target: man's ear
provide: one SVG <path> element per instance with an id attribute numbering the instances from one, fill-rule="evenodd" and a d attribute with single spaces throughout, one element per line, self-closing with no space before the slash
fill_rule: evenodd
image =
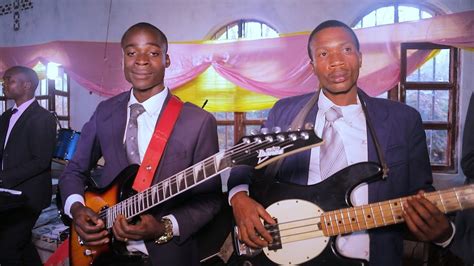
<path id="1" fill-rule="evenodd" d="M 165 67 L 168 68 L 169 67 L 171 62 L 170 63 L 170 58 L 168 54 L 166 54 L 165 63 Z"/>
<path id="2" fill-rule="evenodd" d="M 315 66 L 314 61 L 310 60 L 309 63 L 313 72 L 315 72 Z"/>
<path id="3" fill-rule="evenodd" d="M 26 90 L 32 90 L 32 82 L 27 80 L 28 81 L 24 81 L 23 87 L 24 86 Z"/>
<path id="4" fill-rule="evenodd" d="M 359 50 L 358 54 L 359 52 L 359 68 L 363 67 L 362 66 L 362 54 Z"/>

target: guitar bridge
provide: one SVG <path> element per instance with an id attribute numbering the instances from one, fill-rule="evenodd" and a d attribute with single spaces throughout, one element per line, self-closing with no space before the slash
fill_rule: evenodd
<path id="1" fill-rule="evenodd" d="M 279 227 L 277 219 L 273 217 L 276 223 L 274 224 L 276 225 L 272 225 L 266 222 L 265 223 L 265 227 L 271 236 L 273 241 L 268 245 L 268 249 L 271 250 L 277 250 L 282 248 L 282 244 L 281 239 Z"/>

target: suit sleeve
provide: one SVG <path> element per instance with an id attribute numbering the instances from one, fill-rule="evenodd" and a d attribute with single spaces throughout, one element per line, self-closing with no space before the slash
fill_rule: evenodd
<path id="1" fill-rule="evenodd" d="M 90 170 L 94 167 L 101 156 L 101 151 L 97 136 L 97 114 L 99 106 L 89 121 L 83 126 L 78 144 L 73 158 L 64 170 L 59 180 L 59 187 L 63 202 L 66 202 L 67 197 L 74 194 L 84 195 L 84 190 L 86 181 L 90 175 Z"/>
<path id="2" fill-rule="evenodd" d="M 250 185 L 257 174 L 263 173 L 265 170 L 255 171 L 254 167 L 246 165 L 240 165 L 232 168 L 230 173 L 229 178 L 227 183 L 228 191 L 230 191 L 235 187 L 242 185 Z M 262 127 L 271 130 L 276 126 L 281 126 L 276 124 L 276 115 L 279 104 L 278 101 L 270 111 L 267 119 L 264 123 Z"/>
<path id="3" fill-rule="evenodd" d="M 191 197 L 177 208 L 171 211 L 171 214 L 174 215 L 179 225 L 180 234 L 178 242 L 182 243 L 206 224 L 211 221 L 220 209 L 224 202 L 222 197 L 220 177 L 216 176 L 205 183 L 193 189 Z M 197 144 L 194 150 L 193 158 L 193 162 L 197 163 L 218 152 L 218 142 L 216 121 L 211 115 L 207 115 L 200 129 Z"/>
<path id="4" fill-rule="evenodd" d="M 456 226 L 456 233 L 450 246 L 450 249 L 454 254 L 463 259 L 466 264 L 474 264 L 474 253 L 471 251 L 474 246 L 474 210 L 470 210 L 466 210 L 458 213 L 455 220 Z"/>
<path id="5" fill-rule="evenodd" d="M 27 140 L 30 153 L 29 160 L 24 161 L 19 164 L 15 168 L 11 168 L 1 172 L 0 176 L 3 181 L 3 186 L 6 188 L 12 188 L 50 169 L 51 165 L 51 161 L 56 143 L 56 123 L 54 118 L 50 113 L 42 112 L 37 115 L 28 121 L 29 124 L 27 128 L 30 132 Z"/>

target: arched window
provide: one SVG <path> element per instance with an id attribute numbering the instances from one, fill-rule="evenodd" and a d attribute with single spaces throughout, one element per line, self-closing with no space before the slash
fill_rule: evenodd
<path id="1" fill-rule="evenodd" d="M 226 40 L 249 39 L 258 39 L 265 38 L 278 37 L 279 35 L 277 31 L 274 28 L 263 22 L 255 20 L 245 20 L 241 20 L 235 21 L 226 25 L 221 28 L 213 35 L 212 39 L 217 40 Z"/>
<path id="2" fill-rule="evenodd" d="M 244 135 L 249 135 L 251 131 L 259 129 L 264 120 L 267 118 L 269 109 L 250 112 L 215 112 L 214 114 L 217 120 L 218 126 L 219 144 L 221 150 L 232 146 Z M 263 22 L 255 20 L 247 20 L 242 19 L 228 24 L 222 27 L 213 34 L 212 39 L 217 40 L 256 39 L 278 37 L 279 35 L 276 29 Z M 213 69 L 208 69 L 212 73 L 207 73 L 213 76 L 213 80 L 216 82 L 228 83 L 228 81 L 218 75 Z"/>
<path id="3" fill-rule="evenodd" d="M 428 149 L 433 170 L 438 171 L 454 170 L 456 165 L 454 161 L 456 148 L 455 139 L 457 130 L 456 117 L 457 81 L 458 52 L 456 48 L 428 43 L 401 43 L 401 69 L 399 85 L 378 97 L 385 97 L 403 102 L 417 109 L 422 117 L 427 137 Z M 367 13 L 354 23 L 353 28 L 356 29 L 430 18 L 442 13 L 427 6 L 417 6 L 399 3 L 392 5 L 380 7 Z M 427 61 L 412 73 L 407 73 L 407 61 L 408 55 L 419 50 L 424 50 L 430 53 Z"/>
<path id="4" fill-rule="evenodd" d="M 408 21 L 414 21 L 427 18 L 430 18 L 438 14 L 436 12 L 426 8 L 420 8 L 418 7 L 400 4 L 396 4 L 394 5 L 386 6 L 378 8 L 363 16 L 359 21 L 354 24 L 353 28 L 355 29 L 396 23 Z"/>

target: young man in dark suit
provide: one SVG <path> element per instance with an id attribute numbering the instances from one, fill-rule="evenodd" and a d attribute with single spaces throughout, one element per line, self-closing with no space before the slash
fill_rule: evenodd
<path id="1" fill-rule="evenodd" d="M 170 59 L 167 53 L 168 45 L 166 37 L 159 29 L 149 23 L 139 23 L 129 28 L 122 37 L 123 63 L 125 77 L 132 85 L 132 89 L 100 103 L 90 120 L 84 125 L 75 155 L 61 176 L 59 185 L 63 199 L 65 212 L 71 215 L 78 234 L 85 245 L 91 246 L 109 243 L 108 233 L 104 228 L 104 221 L 88 207 L 84 205 L 84 188 L 91 169 L 102 156 L 105 161 L 101 176 L 97 181 L 100 188 L 112 183 L 117 175 L 130 164 L 142 162 L 157 122 L 162 114 L 165 105 L 170 101 L 171 93 L 164 83 L 165 70 L 170 64 Z M 219 177 L 207 182 L 141 215 L 139 223 L 133 224 L 129 223 L 121 216 L 114 222 L 113 233 L 116 240 L 125 242 L 128 251 L 141 254 L 148 257 L 141 263 L 157 265 L 199 265 L 199 260 L 195 233 L 213 218 L 222 205 Z M 184 103 L 167 143 L 152 184 L 163 180 L 216 153 L 218 148 L 216 121 L 211 114 L 190 103 Z M 143 106 L 143 113 L 139 115 L 136 121 L 139 158 L 137 162 L 132 162 L 125 137 L 130 124 L 131 108 L 137 104 Z M 115 266 L 121 262 L 109 262 Z"/>
<path id="2" fill-rule="evenodd" d="M 304 123 L 314 123 L 316 133 L 325 139 L 324 131 L 331 128 L 337 132 L 321 146 L 285 158 L 274 178 L 279 181 L 302 185 L 311 185 L 321 182 L 346 166 L 367 161 L 379 161 L 374 139 L 366 123 L 371 123 L 389 168 L 387 180 L 362 185 L 354 189 L 352 200 L 355 205 L 361 205 L 413 194 L 422 189 L 432 190 L 432 176 L 424 132 L 420 115 L 416 110 L 406 105 L 389 100 L 370 97 L 356 86 L 362 61 L 362 55 L 359 49 L 359 41 L 351 28 L 339 21 L 327 21 L 322 23 L 311 33 L 308 43 L 308 52 L 312 69 L 319 81 L 320 90 L 314 93 L 279 100 L 272 109 L 264 126 L 268 128 L 277 127 L 288 128 L 297 115 L 312 99 L 316 99 L 305 118 Z M 248 196 L 248 186 L 251 182 L 252 171 L 242 167 L 232 169 L 229 181 L 229 198 L 239 230 L 241 240 L 251 247 L 263 247 L 273 240 L 260 221 L 260 217 L 270 224 L 275 222 L 261 205 Z M 373 230 L 363 231 L 341 236 L 336 243 L 338 251 L 345 257 L 369 261 L 371 265 L 401 265 L 403 234 L 399 227 L 383 227 Z M 423 224 L 423 228 L 430 232 L 431 240 L 443 242 L 449 236 L 451 228 L 447 220 L 428 219 L 429 224 Z M 363 110 L 362 103 L 365 103 L 367 111 Z M 329 150 L 338 144 L 339 149 Z M 329 193 L 319 198 L 331 197 Z M 335 160 L 324 161 L 329 157 Z M 418 213 L 409 213 L 415 217 Z M 317 247 L 306 247 L 311 250 Z"/>
<path id="3" fill-rule="evenodd" d="M 6 98 L 14 100 L 15 104 L 0 117 L 0 156 L 1 160 L 0 187 L 8 189 L 19 190 L 26 199 L 26 203 L 19 208 L 11 209 L 3 213 L 0 222 L 0 265 L 41 265 L 41 261 L 37 252 L 31 241 L 31 231 L 43 208 L 50 206 L 52 193 L 51 172 L 50 174 L 51 162 L 56 142 L 56 124 L 54 116 L 39 105 L 35 99 L 34 94 L 39 82 L 37 74 L 31 69 L 23 66 L 16 66 L 7 70 L 3 77 L 3 92 Z"/>

